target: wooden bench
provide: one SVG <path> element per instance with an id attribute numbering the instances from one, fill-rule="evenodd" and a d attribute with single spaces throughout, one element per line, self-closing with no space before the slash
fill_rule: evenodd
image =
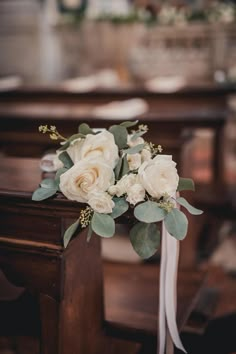
<path id="1" fill-rule="evenodd" d="M 62 236 L 66 228 L 77 218 L 82 205 L 66 200 L 60 195 L 53 199 L 40 203 L 31 201 L 32 191 L 36 188 L 42 178 L 38 159 L 6 158 L 1 158 L 0 187 L 0 268 L 11 283 L 26 289 L 26 294 L 31 301 L 32 315 L 31 320 L 37 322 L 32 324 L 27 316 L 18 318 L 24 330 L 22 336 L 40 339 L 29 354 L 36 354 L 38 349 L 43 354 L 60 354 L 131 353 L 136 353 L 147 340 L 155 339 L 157 335 L 158 285 L 158 266 L 148 264 L 126 265 L 103 263 L 100 252 L 100 238 L 94 235 L 89 243 L 86 242 L 86 230 L 73 239 L 66 250 L 62 245 Z M 197 299 L 203 280 L 203 272 L 190 271 L 179 273 L 178 294 L 178 312 L 177 317 L 179 328 L 183 327 Z M 6 333 L 4 314 L 10 318 L 10 312 L 6 311 L 6 301 L 0 304 L 0 328 L 4 336 L 11 335 L 16 336 L 17 320 L 12 319 L 13 332 Z"/>

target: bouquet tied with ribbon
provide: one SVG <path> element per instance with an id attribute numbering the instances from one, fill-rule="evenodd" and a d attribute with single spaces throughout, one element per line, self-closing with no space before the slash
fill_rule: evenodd
<path id="1" fill-rule="evenodd" d="M 39 131 L 44 134 L 49 133 L 51 139 L 60 141 L 60 147 L 53 158 L 52 162 L 55 178 L 46 178 L 42 180 L 39 187 L 32 195 L 33 200 L 40 201 L 61 193 L 69 200 L 85 204 L 84 208 L 79 213 L 78 218 L 66 231 L 64 235 L 64 246 L 67 247 L 71 239 L 83 228 L 88 228 L 87 240 L 89 241 L 93 233 L 108 238 L 115 236 L 116 219 L 128 213 L 132 224 L 129 235 L 132 246 L 140 257 L 146 259 L 154 255 L 162 242 L 160 285 L 159 328 L 159 353 L 164 353 L 166 335 L 165 330 L 167 325 L 174 344 L 179 348 L 184 350 L 178 334 L 175 318 L 176 279 L 178 255 L 178 242 L 187 236 L 188 220 L 185 214 L 180 210 L 180 206 L 186 208 L 191 214 L 199 215 L 203 212 L 195 208 L 184 198 L 179 196 L 179 192 L 183 190 L 194 190 L 194 184 L 191 179 L 179 177 L 176 165 L 171 156 L 162 154 L 162 147 L 145 140 L 144 137 L 148 130 L 146 125 L 138 125 L 138 121 L 129 121 L 114 125 L 107 129 L 92 129 L 85 122 L 79 125 L 78 132 L 67 138 L 63 137 L 57 130 L 55 126 L 40 126 Z M 160 224 L 162 224 L 162 238 L 161 235 Z"/>

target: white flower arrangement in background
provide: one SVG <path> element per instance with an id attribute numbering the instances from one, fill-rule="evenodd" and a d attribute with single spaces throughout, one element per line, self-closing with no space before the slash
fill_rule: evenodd
<path id="1" fill-rule="evenodd" d="M 80 212 L 78 220 L 67 229 L 64 236 L 64 245 L 67 246 L 71 238 L 82 228 L 88 227 L 88 241 L 93 232 L 102 237 L 112 237 L 115 233 L 115 220 L 124 214 L 129 210 L 129 219 L 133 224 L 130 233 L 130 240 L 135 251 L 143 258 L 149 258 L 157 251 L 160 241 L 160 233 L 157 223 L 163 221 L 168 232 L 178 240 L 184 239 L 187 233 L 188 221 L 184 213 L 177 206 L 182 205 L 191 213 L 197 215 L 203 212 L 193 207 L 183 197 L 176 197 L 176 193 L 181 190 L 194 189 L 193 180 L 179 177 L 175 163 L 170 155 L 163 155 L 161 146 L 145 141 L 143 137 L 148 130 L 147 126 L 139 125 L 137 129 L 128 131 L 139 123 L 135 121 L 130 121 L 111 126 L 108 130 L 97 131 L 90 128 L 87 124 L 83 123 L 79 126 L 78 133 L 66 138 L 59 134 L 55 126 L 40 126 L 39 131 L 43 133 L 49 133 L 52 140 L 62 140 L 61 145 L 54 158 L 53 162 L 56 172 L 54 179 L 47 178 L 42 181 L 39 188 L 33 193 L 32 200 L 39 201 L 52 197 L 57 193 L 61 193 L 70 200 L 87 204 Z"/>

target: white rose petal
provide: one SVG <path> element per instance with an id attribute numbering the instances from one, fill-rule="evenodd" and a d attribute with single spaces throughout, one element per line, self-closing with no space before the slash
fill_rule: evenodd
<path id="1" fill-rule="evenodd" d="M 132 185 L 128 191 L 127 192 L 127 197 L 126 199 L 130 204 L 135 205 L 139 202 L 144 201 L 145 197 L 145 190 L 141 184 L 137 183 L 133 185 Z"/>
<path id="2" fill-rule="evenodd" d="M 139 168 L 141 164 L 141 155 L 138 153 L 134 154 L 127 154 L 127 159 L 129 167 L 129 168 L 131 171 L 135 170 Z"/>
<path id="3" fill-rule="evenodd" d="M 112 168 L 114 168 L 117 162 L 119 157 L 118 154 L 118 148 L 115 142 L 113 134 L 105 130 L 95 135 L 89 134 L 86 137 L 81 147 L 80 154 L 80 159 L 89 158 L 103 158 L 106 162 L 110 164 Z"/>
<path id="4" fill-rule="evenodd" d="M 176 163 L 172 159 L 172 155 L 157 155 L 153 160 L 147 161 L 142 164 L 139 169 L 138 173 L 140 180 L 140 182 L 147 192 L 153 197 L 158 199 L 166 194 L 170 196 L 174 195 L 177 189 L 179 178 L 176 167 Z"/>
<path id="5" fill-rule="evenodd" d="M 103 193 L 97 192 L 93 192 L 89 197 L 88 203 L 92 209 L 96 212 L 106 214 L 111 213 L 113 208 L 114 208 L 115 204 L 112 199 L 112 198 L 108 193 L 104 192 Z"/>
<path id="6" fill-rule="evenodd" d="M 107 191 L 110 186 L 114 183 L 114 175 L 112 167 L 106 163 L 103 159 L 95 159 L 97 160 L 89 159 L 85 159 L 80 161 L 79 161 L 71 168 L 66 172 L 60 176 L 60 188 L 62 192 L 68 199 L 73 200 L 80 202 L 87 202 L 89 199 L 89 194 L 96 192 L 103 192 Z"/>

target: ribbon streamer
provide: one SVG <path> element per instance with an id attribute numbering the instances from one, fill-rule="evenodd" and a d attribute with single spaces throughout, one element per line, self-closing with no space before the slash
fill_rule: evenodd
<path id="1" fill-rule="evenodd" d="M 160 274 L 159 297 L 159 347 L 158 354 L 164 354 L 165 352 L 167 335 L 167 329 L 172 341 L 177 348 L 181 350 L 185 353 L 187 353 L 183 346 L 179 336 L 178 330 L 176 322 L 176 310 L 177 288 L 177 273 L 178 269 L 179 247 L 179 241 L 169 234 L 165 227 L 164 222 L 162 224 L 162 240 L 161 259 Z"/>

